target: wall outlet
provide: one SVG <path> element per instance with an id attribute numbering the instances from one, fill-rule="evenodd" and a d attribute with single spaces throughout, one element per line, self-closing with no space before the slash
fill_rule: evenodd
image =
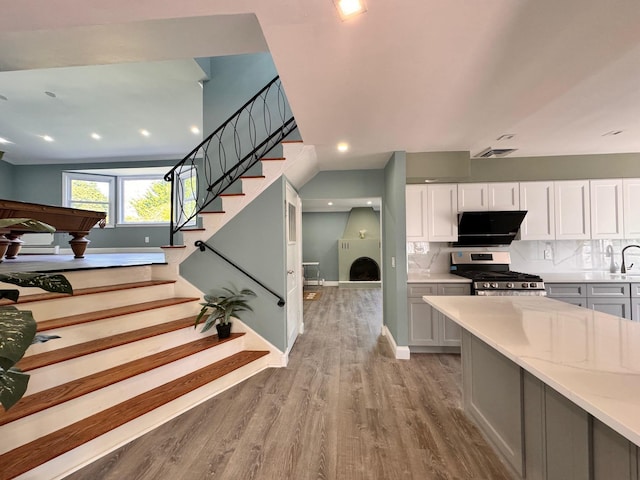
<path id="1" fill-rule="evenodd" d="M 553 253 L 551 248 L 550 247 L 546 247 L 543 252 L 543 256 L 545 260 L 553 260 Z"/>
<path id="2" fill-rule="evenodd" d="M 396 266 L 396 261 L 395 256 L 392 256 L 391 259 L 391 264 L 392 268 L 395 268 Z"/>
<path id="3" fill-rule="evenodd" d="M 149 238 L 150 237 L 146 236 L 144 238 L 144 243 L 149 243 Z"/>

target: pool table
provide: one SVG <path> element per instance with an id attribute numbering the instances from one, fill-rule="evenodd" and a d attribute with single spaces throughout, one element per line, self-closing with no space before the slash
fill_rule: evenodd
<path id="1" fill-rule="evenodd" d="M 0 199 L 0 218 L 30 218 L 44 222 L 56 228 L 56 232 L 67 232 L 73 237 L 69 242 L 75 258 L 83 258 L 89 241 L 86 237 L 97 223 L 103 229 L 106 222 L 106 213 L 55 206 Z M 24 227 L 14 226 L 0 229 L 0 262 L 5 255 L 8 260 L 16 257 L 23 242 L 20 238 L 26 233 L 34 233 Z"/>

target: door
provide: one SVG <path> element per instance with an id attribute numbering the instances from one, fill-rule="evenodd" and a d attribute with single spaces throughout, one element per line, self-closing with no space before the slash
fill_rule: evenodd
<path id="1" fill-rule="evenodd" d="M 287 296 L 286 300 L 287 330 L 287 351 L 291 350 L 298 334 L 303 333 L 302 296 L 303 281 L 301 245 L 301 201 L 299 195 L 288 183 L 286 187 L 285 217 L 287 264 Z"/>

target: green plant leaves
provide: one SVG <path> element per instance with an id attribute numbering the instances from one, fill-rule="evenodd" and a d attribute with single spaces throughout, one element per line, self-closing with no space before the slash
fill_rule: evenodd
<path id="1" fill-rule="evenodd" d="M 0 402 L 6 411 L 19 401 L 25 393 L 28 385 L 29 375 L 16 370 L 12 370 L 6 371 L 0 368 Z"/>
<path id="2" fill-rule="evenodd" d="M 203 306 L 195 322 L 194 329 L 198 325 L 202 318 L 208 313 L 210 314 L 205 321 L 201 332 L 203 333 L 209 330 L 218 322 L 222 324 L 230 323 L 232 317 L 240 319 L 239 313 L 247 311 L 253 311 L 252 307 L 248 304 L 249 298 L 258 296 L 251 290 L 247 289 L 237 290 L 233 285 L 232 288 L 223 287 L 221 294 L 205 294 L 204 297 L 205 302 L 200 304 Z"/>
<path id="3" fill-rule="evenodd" d="M 6 371 L 15 365 L 23 356 L 27 349 L 31 344 L 36 333 L 36 323 L 30 311 L 19 310 L 12 306 L 0 307 L 0 367 Z"/>
<path id="4" fill-rule="evenodd" d="M 53 275 L 34 272 L 21 272 L 19 273 L 8 273 L 0 274 L 0 282 L 8 283 L 23 287 L 38 287 L 50 292 L 72 294 L 73 288 L 67 279 L 62 274 L 53 274 Z"/>

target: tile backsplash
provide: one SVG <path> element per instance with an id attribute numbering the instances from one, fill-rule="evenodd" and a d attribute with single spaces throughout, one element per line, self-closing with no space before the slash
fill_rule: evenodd
<path id="1" fill-rule="evenodd" d="M 407 266 L 409 271 L 439 273 L 449 272 L 450 262 L 450 252 L 464 250 L 482 251 L 493 250 L 505 250 L 511 253 L 511 270 L 529 273 L 558 273 L 584 271 L 610 271 L 611 263 L 611 257 L 607 252 L 607 247 L 611 246 L 613 250 L 613 260 L 619 272 L 622 261 L 621 256 L 622 247 L 632 244 L 640 245 L 640 240 L 564 240 L 562 241 L 514 241 L 509 247 L 489 247 L 461 248 L 451 247 L 449 243 L 407 242 Z M 640 248 L 633 248 L 626 251 L 626 263 L 628 272 L 630 264 L 634 264 L 630 271 L 640 272 Z"/>

